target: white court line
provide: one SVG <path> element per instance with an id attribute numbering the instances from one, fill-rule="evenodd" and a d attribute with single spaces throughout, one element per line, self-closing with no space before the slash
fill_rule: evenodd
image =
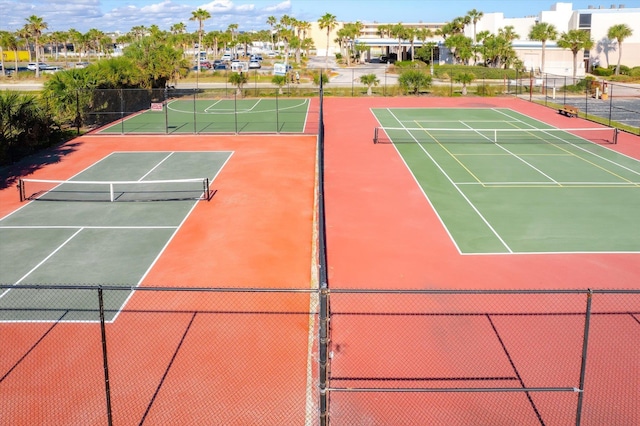
<path id="1" fill-rule="evenodd" d="M 43 225 L 29 225 L 19 226 L 21 225 L 1 226 L 0 224 L 0 229 L 134 229 L 132 230 L 141 229 L 175 229 L 177 226 L 81 226 L 79 225 L 75 226 L 71 225 L 65 226 L 64 225 L 60 226 L 55 225 L 51 226 Z"/>
<path id="2" fill-rule="evenodd" d="M 16 285 L 23 281 L 25 279 L 61 249 L 69 242 L 79 233 L 85 228 L 80 228 L 71 236 L 46 257 L 22 277 L 13 284 Z M 11 289 L 6 289 L 1 295 L 0 293 L 0 298 L 7 294 Z"/>
<path id="3" fill-rule="evenodd" d="M 163 159 L 137 181 L 141 181 L 151 173 L 157 168 L 165 161 L 175 153 L 173 152 L 171 152 Z"/>
<path id="4" fill-rule="evenodd" d="M 475 212 L 488 228 L 496 237 L 499 240 L 509 253 L 514 253 L 508 245 L 480 212 L 477 208 L 462 191 L 459 187 L 444 170 L 440 165 L 430 154 L 417 139 L 414 138 L 409 131 L 407 131 L 420 147 L 422 150 L 430 159 L 452 185 Z M 404 127 L 406 128 L 390 109 L 387 109 L 390 114 Z M 456 247 L 460 251 L 454 239 L 453 240 Z M 424 130 L 428 132 L 428 128 Z"/>
<path id="5" fill-rule="evenodd" d="M 483 129 L 475 129 L 464 122 L 464 121 L 460 120 L 459 122 L 470 129 L 473 130 L 481 136 L 495 144 L 499 148 L 505 151 L 534 170 L 554 183 L 559 185 L 557 181 L 528 162 L 522 158 L 495 141 L 493 141 L 485 135 L 479 131 Z"/>

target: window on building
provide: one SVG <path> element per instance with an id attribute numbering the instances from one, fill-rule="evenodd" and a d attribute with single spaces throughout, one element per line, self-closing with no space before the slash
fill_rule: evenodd
<path id="1" fill-rule="evenodd" d="M 591 22 L 592 14 L 580 14 L 579 19 L 579 28 L 590 28 L 591 26 Z"/>

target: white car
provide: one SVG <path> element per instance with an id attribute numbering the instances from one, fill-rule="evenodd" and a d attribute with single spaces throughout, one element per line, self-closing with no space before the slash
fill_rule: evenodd
<path id="1" fill-rule="evenodd" d="M 45 63 L 39 62 L 41 63 L 28 63 L 27 68 L 28 70 L 35 71 L 37 67 L 38 68 L 41 70 L 48 68 L 49 66 Z"/>
<path id="2" fill-rule="evenodd" d="M 248 68 L 251 69 L 260 69 L 261 67 L 261 65 L 259 61 L 255 60 L 251 60 L 249 63 Z"/>
<path id="3" fill-rule="evenodd" d="M 63 67 L 53 66 L 48 66 L 47 68 L 43 69 L 43 73 L 48 74 L 54 74 L 64 69 Z"/>

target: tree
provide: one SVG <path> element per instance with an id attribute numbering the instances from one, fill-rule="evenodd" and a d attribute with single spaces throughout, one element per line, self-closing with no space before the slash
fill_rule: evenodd
<path id="1" fill-rule="evenodd" d="M 618 24 L 614 25 L 608 29 L 607 36 L 610 40 L 616 39 L 618 44 L 619 54 L 617 65 L 615 70 L 615 74 L 619 75 L 622 53 L 622 44 L 624 40 L 632 35 L 633 33 L 632 29 L 626 24 Z"/>
<path id="2" fill-rule="evenodd" d="M 380 82 L 380 81 L 376 75 L 376 74 L 372 73 L 370 74 L 362 75 L 360 78 L 360 82 L 365 85 L 367 86 L 367 95 L 370 96 L 372 95 L 372 86 L 377 86 Z"/>
<path id="3" fill-rule="evenodd" d="M 484 16 L 484 12 L 478 11 L 475 8 L 467 12 L 466 18 L 472 23 L 473 23 L 473 40 L 475 44 L 477 42 L 476 37 L 476 25 L 479 20 Z"/>
<path id="4" fill-rule="evenodd" d="M 268 16 L 267 19 L 266 23 L 270 26 L 271 29 L 270 33 L 271 39 L 271 48 L 272 50 L 275 48 L 274 31 L 275 33 L 274 28 L 277 22 L 277 19 L 273 16 Z"/>
<path id="5" fill-rule="evenodd" d="M 229 82 L 237 87 L 237 95 L 238 97 L 242 97 L 242 89 L 244 84 L 247 83 L 248 79 L 247 75 L 243 73 L 239 73 L 233 72 L 229 77 Z"/>
<path id="6" fill-rule="evenodd" d="M 194 21 L 198 21 L 199 25 L 198 35 L 199 39 L 197 61 L 197 72 L 199 73 L 201 69 L 200 58 L 200 54 L 202 42 L 203 30 L 203 24 L 205 20 L 211 18 L 211 14 L 207 11 L 203 9 L 199 8 L 192 12 L 192 16 L 188 20 Z"/>
<path id="7" fill-rule="evenodd" d="M 398 62 L 403 60 L 402 47 L 402 41 L 409 37 L 406 27 L 402 23 L 398 23 L 391 27 L 391 35 L 396 38 L 397 38 L 398 42 L 398 47 L 397 58 Z"/>
<path id="8" fill-rule="evenodd" d="M 399 75 L 398 82 L 403 91 L 407 93 L 419 94 L 420 89 L 430 87 L 432 82 L 432 77 L 418 70 L 408 70 Z"/>
<path id="9" fill-rule="evenodd" d="M 279 94 L 282 94 L 282 87 L 286 84 L 287 80 L 286 76 L 282 75 L 274 75 L 272 78 L 271 82 L 279 88 Z"/>
<path id="10" fill-rule="evenodd" d="M 7 31 L 0 31 L 0 63 L 2 70 L 2 74 L 4 77 L 6 68 L 4 60 L 4 49 L 11 49 L 7 46 L 9 46 L 9 38 L 12 34 Z"/>
<path id="11" fill-rule="evenodd" d="M 455 76 L 455 81 L 459 83 L 462 83 L 462 95 L 466 95 L 467 93 L 467 84 L 468 84 L 475 80 L 475 76 L 473 73 L 469 72 L 464 72 Z"/>
<path id="12" fill-rule="evenodd" d="M 444 45 L 451 50 L 455 58 L 456 62 L 462 60 L 466 64 L 472 56 L 472 40 L 464 35 L 459 33 L 460 34 L 455 34 L 446 39 Z"/>
<path id="13" fill-rule="evenodd" d="M 142 76 L 139 83 L 140 86 L 146 88 L 165 88 L 168 81 L 174 81 L 179 77 L 185 75 L 189 67 L 188 61 L 183 58 L 180 50 L 176 50 L 167 43 L 160 39 L 155 37 L 144 37 L 144 38 L 128 46 L 124 51 L 124 57 L 130 59 L 136 66 Z"/>
<path id="14" fill-rule="evenodd" d="M 42 34 L 42 31 L 48 28 L 47 23 L 43 21 L 43 18 L 35 15 L 31 15 L 30 17 L 26 19 L 27 23 L 25 26 L 25 28 L 30 34 L 34 39 L 36 62 L 38 64 L 35 71 L 36 75 L 35 75 L 38 79 L 40 75 L 39 63 L 40 52 L 39 39 Z"/>
<path id="15" fill-rule="evenodd" d="M 321 29 L 326 29 L 327 33 L 326 56 L 325 68 L 328 68 L 329 53 L 329 49 L 330 35 L 333 30 L 337 25 L 337 21 L 336 16 L 329 13 L 324 14 L 318 21 L 319 27 Z"/>
<path id="16" fill-rule="evenodd" d="M 542 41 L 541 69 L 541 73 L 544 73 L 545 65 L 545 60 L 546 42 L 549 40 L 556 40 L 558 34 L 555 26 L 551 24 L 543 22 L 540 22 L 534 25 L 533 25 L 529 33 L 529 39 L 533 40 Z"/>
<path id="17" fill-rule="evenodd" d="M 590 49 L 594 44 L 588 32 L 581 30 L 569 30 L 569 31 L 561 35 L 557 43 L 559 47 L 569 50 L 573 53 L 573 78 L 575 79 L 577 72 L 577 58 L 578 52 L 584 49 Z"/>
<path id="18" fill-rule="evenodd" d="M 18 40 L 14 34 L 9 32 L 3 32 L 0 40 L 0 44 L 5 48 L 14 52 L 14 69 L 16 73 L 18 69 L 18 54 L 19 44 Z M 3 72 L 5 71 L 4 60 L 4 54 L 2 63 L 3 67 Z"/>

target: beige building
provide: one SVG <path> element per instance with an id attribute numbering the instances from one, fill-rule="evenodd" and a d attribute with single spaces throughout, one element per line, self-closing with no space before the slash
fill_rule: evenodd
<path id="1" fill-rule="evenodd" d="M 640 8 L 628 8 L 623 5 L 611 5 L 607 8 L 599 6 L 591 6 L 586 9 L 573 10 L 573 3 L 558 2 L 552 5 L 549 10 L 541 11 L 538 15 L 518 18 L 505 18 L 503 13 L 486 13 L 476 25 L 476 32 L 487 31 L 495 34 L 500 29 L 511 25 L 519 36 L 513 43 L 514 48 L 527 69 L 540 70 L 542 66 L 541 60 L 542 42 L 529 40 L 528 35 L 532 26 L 539 22 L 546 22 L 554 25 L 559 34 L 574 29 L 580 29 L 589 32 L 594 43 L 594 47 L 588 51 L 580 52 L 577 75 L 582 76 L 596 65 L 604 67 L 618 62 L 619 48 L 617 40 L 609 40 L 607 36 L 608 29 L 613 25 L 625 23 L 633 30 L 632 36 L 624 40 L 622 64 L 632 67 L 640 65 Z M 367 60 L 390 52 L 398 53 L 398 39 L 379 37 L 378 26 L 396 23 L 365 23 L 360 37 L 354 41 L 369 46 L 369 50 L 365 56 Z M 560 75 L 571 75 L 573 71 L 573 55 L 569 50 L 559 48 L 555 41 L 547 41 L 545 58 L 545 72 Z M 313 22 L 311 33 L 318 56 L 334 56 L 340 49 L 336 41 L 338 31 L 345 23 L 339 23 L 329 36 L 328 45 L 326 29 L 319 29 L 318 22 Z M 452 59 L 442 37 L 435 36 L 425 42 L 436 42 L 439 46 L 437 60 L 441 63 L 451 63 Z M 419 28 L 429 28 L 435 32 L 443 23 L 404 23 L 402 25 Z M 473 38 L 473 25 L 468 25 L 465 29 L 465 35 Z M 410 42 L 403 41 L 402 52 L 410 49 Z M 414 39 L 414 46 L 419 48 L 423 42 Z"/>

